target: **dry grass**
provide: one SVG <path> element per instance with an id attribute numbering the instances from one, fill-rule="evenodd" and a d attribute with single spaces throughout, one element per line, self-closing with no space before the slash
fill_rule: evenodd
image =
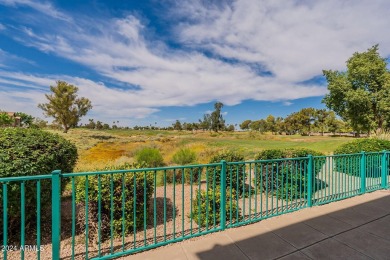
<path id="1" fill-rule="evenodd" d="M 83 129 L 72 129 L 66 134 L 59 131 L 48 130 L 52 132 L 57 133 L 76 144 L 79 152 L 79 159 L 77 163 L 75 171 L 87 171 L 98 170 L 110 165 L 116 165 L 134 162 L 137 151 L 145 147 L 153 147 L 160 150 L 167 165 L 171 165 L 173 156 L 180 148 L 187 147 L 196 152 L 198 163 L 207 163 L 213 155 L 222 150 L 234 150 L 242 153 L 246 159 L 253 159 L 258 152 L 264 149 L 287 148 L 308 148 L 329 154 L 340 145 L 352 140 L 350 137 L 308 136 L 294 136 L 263 134 L 251 132 L 230 132 L 214 133 L 210 132 L 164 131 L 106 130 L 102 131 Z"/>

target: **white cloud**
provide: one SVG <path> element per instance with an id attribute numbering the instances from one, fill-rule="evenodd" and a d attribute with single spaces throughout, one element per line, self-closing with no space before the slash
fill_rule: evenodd
<path id="1" fill-rule="evenodd" d="M 138 19 L 131 15 L 122 18 L 101 20 L 78 16 L 77 23 L 72 17 L 57 10 L 51 4 L 17 0 L 7 0 L 2 4 L 15 5 L 23 4 L 42 12 L 46 9 L 54 10 L 55 25 L 47 26 L 42 33 L 34 27 L 19 27 L 11 36 L 25 45 L 77 62 L 95 70 L 99 74 L 116 82 L 136 86 L 138 88 L 118 89 L 106 84 L 93 82 L 92 80 L 68 75 L 52 75 L 0 74 L 0 80 L 11 80 L 24 84 L 44 86 L 47 91 L 50 82 L 59 79 L 66 80 L 80 87 L 80 94 L 91 99 L 94 106 L 93 113 L 103 117 L 145 117 L 165 106 L 178 106 L 193 105 L 218 100 L 227 105 L 234 105 L 248 99 L 275 101 L 281 101 L 290 106 L 292 99 L 325 95 L 326 87 L 314 83 L 310 85 L 300 83 L 322 74 L 322 69 L 343 69 L 345 60 L 355 51 L 362 51 L 379 42 L 382 55 L 390 54 L 390 35 L 386 33 L 390 18 L 386 13 L 389 8 L 387 1 L 315 1 L 292 2 L 278 1 L 238 0 L 228 4 L 222 3 L 217 6 L 205 6 L 199 1 L 180 1 L 176 7 L 181 13 L 172 11 L 172 16 L 179 19 L 174 33 L 186 49 L 172 49 L 160 41 L 148 36 L 148 28 Z M 263 75 L 253 68 L 253 64 L 270 71 L 272 75 Z M 215 57 L 235 59 L 233 63 Z M 202 54 L 205 49 L 213 55 Z M 42 95 L 40 90 L 35 93 Z"/>
<path id="2" fill-rule="evenodd" d="M 288 101 L 284 101 L 283 104 L 285 106 L 289 106 L 293 104 L 293 103 Z"/>
<path id="3" fill-rule="evenodd" d="M 381 51 L 385 55 L 390 55 L 390 36 L 387 32 L 390 19 L 388 12 L 390 4 L 387 0 L 375 1 L 342 1 L 338 0 L 324 1 L 277 1 L 237 0 L 223 6 L 214 7 L 201 1 L 178 1 L 177 14 L 191 20 L 191 22 L 182 24 L 177 30 L 177 35 L 183 42 L 194 48 L 203 48 L 227 58 L 233 58 L 243 62 L 261 63 L 279 78 L 294 82 L 306 80 L 321 73 L 322 69 L 344 69 L 346 60 L 354 51 L 362 51 L 379 42 Z"/>
<path id="4" fill-rule="evenodd" d="M 47 2 L 42 2 L 30 0 L 1 0 L 0 3 L 1 4 L 15 7 L 20 5 L 25 6 L 27 6 L 37 11 L 42 13 L 44 15 L 52 17 L 61 20 L 66 21 L 70 21 L 73 19 L 58 10 L 51 4 Z"/>
<path id="5" fill-rule="evenodd" d="M 21 65 L 19 64 L 21 63 L 27 63 L 32 65 L 36 65 L 35 62 L 25 58 L 9 53 L 5 51 L 0 48 L 0 67 L 7 68 L 5 67 L 9 67 L 15 64 Z"/>

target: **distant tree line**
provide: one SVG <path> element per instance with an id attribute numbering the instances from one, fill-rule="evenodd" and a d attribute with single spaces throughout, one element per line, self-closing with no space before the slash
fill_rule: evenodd
<path id="1" fill-rule="evenodd" d="M 324 109 L 304 108 L 299 111 L 291 113 L 286 117 L 276 117 L 272 115 L 268 115 L 265 119 L 253 120 L 245 120 L 239 125 L 242 130 L 248 130 L 257 131 L 261 133 L 270 132 L 273 134 L 281 134 L 294 135 L 292 134 L 310 135 L 313 133 L 319 133 L 323 136 L 326 131 L 334 134 L 342 132 L 351 132 L 352 129 L 348 123 L 336 117 L 335 112 Z"/>

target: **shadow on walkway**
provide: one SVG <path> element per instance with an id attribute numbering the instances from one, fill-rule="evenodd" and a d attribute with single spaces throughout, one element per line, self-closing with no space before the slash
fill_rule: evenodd
<path id="1" fill-rule="evenodd" d="M 206 237 L 199 241 L 190 241 L 181 245 L 188 258 L 209 259 L 215 260 L 220 259 L 354 259 L 390 259 L 390 191 L 377 191 L 379 198 L 357 205 L 361 196 L 338 202 L 308 209 L 277 217 L 243 227 L 227 230 L 214 236 Z M 209 245 L 215 245 L 211 249 Z"/>

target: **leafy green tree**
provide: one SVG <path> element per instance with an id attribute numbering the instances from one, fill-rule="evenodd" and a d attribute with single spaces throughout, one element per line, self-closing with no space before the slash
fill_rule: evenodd
<path id="1" fill-rule="evenodd" d="M 267 125 L 265 120 L 263 119 L 259 119 L 261 120 L 252 121 L 250 125 L 249 126 L 252 131 L 259 131 L 260 133 L 264 133 L 266 130 Z"/>
<path id="2" fill-rule="evenodd" d="M 345 127 L 345 122 L 339 119 L 337 119 L 335 114 L 333 111 L 329 111 L 329 114 L 327 118 L 326 119 L 326 126 L 327 126 L 329 131 L 335 135 L 338 132 L 342 132 L 344 127 Z"/>
<path id="3" fill-rule="evenodd" d="M 239 126 L 240 126 L 240 129 L 244 130 L 248 130 L 249 128 L 250 123 L 251 125 L 252 120 L 247 120 L 243 121 Z"/>
<path id="4" fill-rule="evenodd" d="M 20 117 L 21 122 L 20 120 L 22 126 L 26 126 L 28 127 L 32 125 L 34 120 L 34 117 L 25 113 L 21 112 L 18 112 L 14 114 L 18 117 Z"/>
<path id="5" fill-rule="evenodd" d="M 205 130 L 211 130 L 211 115 L 209 114 L 204 114 L 203 119 L 204 120 L 199 119 L 199 125 L 200 129 Z"/>
<path id="6" fill-rule="evenodd" d="M 286 134 L 290 135 L 295 134 L 300 130 L 301 126 L 301 125 L 299 122 L 298 116 L 298 112 L 293 112 L 285 118 L 284 123 L 285 130 Z"/>
<path id="7" fill-rule="evenodd" d="M 230 124 L 232 125 L 227 126 L 226 131 L 233 132 L 234 132 L 235 128 L 234 125 Z"/>
<path id="8" fill-rule="evenodd" d="M 316 115 L 316 110 L 313 108 L 302 108 L 298 113 L 298 121 L 301 126 L 301 127 L 299 130 L 300 134 L 304 135 L 308 135 L 310 136 L 312 129 L 312 124 L 314 124 Z"/>
<path id="9" fill-rule="evenodd" d="M 96 122 L 95 124 L 94 119 L 89 119 L 89 123 L 85 125 L 88 129 L 95 129 L 96 127 Z"/>
<path id="10" fill-rule="evenodd" d="M 327 123 L 330 116 L 330 111 L 328 111 L 325 109 L 319 109 L 315 111 L 315 126 L 317 127 L 321 134 L 323 136 L 328 126 Z"/>
<path id="11" fill-rule="evenodd" d="M 285 120 L 286 132 L 288 134 L 292 134 L 299 133 L 302 135 L 310 135 L 312 130 L 312 127 L 315 121 L 315 116 L 316 110 L 313 108 L 304 108 L 299 111 L 291 114 L 287 116 Z"/>
<path id="12" fill-rule="evenodd" d="M 182 131 L 181 130 L 183 129 L 182 126 L 181 122 L 179 120 L 175 120 L 177 121 L 173 124 L 173 129 L 176 130 Z"/>
<path id="13" fill-rule="evenodd" d="M 324 70 L 323 73 L 328 83 L 329 94 L 327 94 L 323 100 L 327 107 L 335 111 L 342 119 L 350 121 L 353 130 L 357 132 L 357 136 L 360 132 L 365 132 L 369 133 L 374 130 L 378 133 L 382 132 L 389 124 L 390 100 L 390 73 L 387 67 L 386 59 L 381 57 L 378 52 L 378 44 L 361 53 L 355 52 L 347 62 L 347 71 L 343 72 L 328 70 Z"/>
<path id="14" fill-rule="evenodd" d="M 216 132 L 225 128 L 225 122 L 222 115 L 221 111 L 223 107 L 223 103 L 219 102 L 216 102 L 214 105 L 214 110 L 211 115 L 211 129 Z"/>
<path id="15" fill-rule="evenodd" d="M 49 102 L 40 104 L 37 106 L 41 108 L 46 116 L 54 118 L 56 123 L 61 124 L 65 134 L 72 127 L 76 127 L 81 117 L 86 115 L 87 113 L 92 107 L 90 100 L 84 97 L 78 98 L 77 95 L 78 88 L 64 81 L 57 81 L 57 86 L 49 86 L 52 93 L 51 95 L 45 94 L 45 95 Z"/>
<path id="16" fill-rule="evenodd" d="M 284 120 L 282 117 L 277 117 L 275 121 L 275 128 L 276 132 L 279 132 L 277 133 L 282 134 L 282 132 L 286 132 L 286 128 Z"/>
<path id="17" fill-rule="evenodd" d="M 101 121 L 97 121 L 96 124 L 96 129 L 98 130 L 102 130 L 103 128 L 103 123 Z"/>
<path id="18" fill-rule="evenodd" d="M 276 120 L 274 116 L 272 115 L 268 115 L 266 119 L 266 130 L 272 132 L 272 134 L 276 134 L 277 130 L 276 132 Z"/>
<path id="19" fill-rule="evenodd" d="M 7 113 L 0 111 L 0 126 L 6 126 L 10 125 L 14 122 L 13 118 L 10 117 Z"/>

